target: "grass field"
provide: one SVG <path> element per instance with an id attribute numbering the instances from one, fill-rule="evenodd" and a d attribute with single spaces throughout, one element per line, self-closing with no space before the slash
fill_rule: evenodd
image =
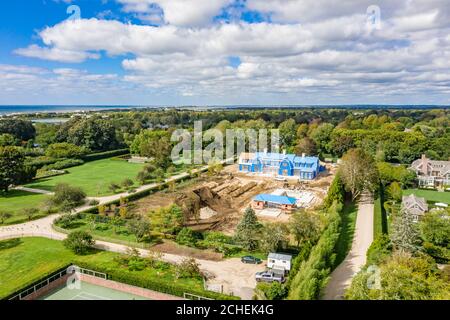
<path id="1" fill-rule="evenodd" d="M 450 192 L 440 192 L 431 190 L 413 189 L 406 189 L 408 190 L 404 190 L 404 195 L 407 195 L 414 194 L 419 197 L 424 197 L 427 201 L 432 202 L 441 202 L 445 203 L 450 204 Z"/>
<path id="2" fill-rule="evenodd" d="M 27 187 L 52 191 L 58 183 L 64 183 L 82 188 L 86 192 L 88 196 L 105 196 L 113 194 L 107 187 L 113 182 L 119 185 L 125 178 L 129 178 L 136 182 L 135 178 L 138 173 L 144 166 L 144 164 L 137 164 L 111 159 L 104 159 L 96 161 L 90 162 L 83 165 L 67 169 L 68 174 L 47 178 L 43 178 L 27 185 Z"/>
<path id="3" fill-rule="evenodd" d="M 26 209 L 35 208 L 39 209 L 44 205 L 45 201 L 48 197 L 47 195 L 31 193 L 23 191 L 15 190 L 11 190 L 7 193 L 0 193 L 0 210 L 11 214 L 12 217 L 4 221 L 5 224 L 10 224 L 24 222 L 29 218 L 25 216 L 23 210 Z"/>
<path id="4" fill-rule="evenodd" d="M 165 264 L 165 268 L 153 268 L 147 267 L 140 271 L 132 271 L 125 267 L 120 266 L 114 259 L 119 255 L 111 252 L 97 251 L 85 256 L 77 256 L 67 249 L 58 241 L 40 238 L 25 238 L 3 241 L 0 242 L 0 299 L 4 298 L 18 290 L 19 290 L 62 268 L 71 263 L 88 264 L 102 270 L 121 271 L 123 275 L 129 274 L 130 276 L 144 279 L 158 279 L 158 281 L 174 286 L 178 285 L 195 290 L 203 290 L 203 282 L 201 278 L 176 278 L 173 266 Z"/>

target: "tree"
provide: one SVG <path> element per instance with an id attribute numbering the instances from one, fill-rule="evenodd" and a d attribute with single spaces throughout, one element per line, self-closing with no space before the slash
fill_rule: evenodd
<path id="1" fill-rule="evenodd" d="M 156 167 L 164 169 L 168 168 L 170 165 L 170 156 L 172 148 L 172 143 L 170 140 L 170 136 L 169 132 L 162 130 L 144 130 L 136 136 L 130 148 L 132 153 L 151 158 Z"/>
<path id="2" fill-rule="evenodd" d="M 36 131 L 31 121 L 22 120 L 18 119 L 2 119 L 0 122 L 0 134 L 9 134 L 22 141 L 27 141 L 35 138 L 36 134 Z"/>
<path id="3" fill-rule="evenodd" d="M 295 148 L 295 153 L 299 155 L 303 154 L 303 153 L 307 155 L 316 155 L 317 153 L 317 146 L 315 142 L 311 139 L 307 137 L 306 138 L 302 138 L 297 144 Z"/>
<path id="4" fill-rule="evenodd" d="M 8 219 L 12 217 L 12 214 L 9 213 L 4 211 L 0 211 L 0 224 L 4 224 L 4 222 Z"/>
<path id="5" fill-rule="evenodd" d="M 420 231 L 422 236 L 424 240 L 437 246 L 448 248 L 450 244 L 450 215 L 449 211 L 444 212 L 440 211 L 433 211 L 426 214 L 422 219 L 419 224 Z"/>
<path id="6" fill-rule="evenodd" d="M 19 148 L 15 147 L 8 146 L 6 147 L 0 147 L 0 191 L 8 192 L 10 185 L 18 184 L 22 182 L 25 170 L 24 161 L 25 161 L 25 157 L 23 153 Z"/>
<path id="7" fill-rule="evenodd" d="M 343 156 L 341 165 L 339 171 L 343 182 L 347 191 L 351 192 L 354 201 L 364 191 L 374 192 L 377 188 L 379 179 L 378 176 L 378 171 L 372 157 L 360 149 L 351 149 Z"/>
<path id="8" fill-rule="evenodd" d="M 294 119 L 289 119 L 279 124 L 280 137 L 281 143 L 285 146 L 283 147 L 288 147 L 292 146 L 296 138 L 297 131 L 296 133 L 297 126 L 296 123 Z"/>
<path id="9" fill-rule="evenodd" d="M 201 273 L 199 265 L 195 259 L 193 258 L 185 258 L 176 266 L 176 270 L 175 274 L 177 279 L 182 278 L 195 278 L 201 276 Z"/>
<path id="10" fill-rule="evenodd" d="M 395 218 L 393 223 L 392 230 L 391 239 L 395 249 L 402 252 L 408 252 L 412 253 L 419 250 L 419 246 L 421 242 L 420 234 L 418 230 L 417 226 L 413 220 L 411 215 L 404 209 L 402 209 L 399 216 Z"/>
<path id="11" fill-rule="evenodd" d="M 242 219 L 236 228 L 235 239 L 236 242 L 244 247 L 244 249 L 251 251 L 257 249 L 258 245 L 259 234 L 262 226 L 258 221 L 254 210 L 250 208 L 247 208 L 244 213 L 244 215 Z"/>
<path id="12" fill-rule="evenodd" d="M 308 132 L 309 128 L 308 129 L 308 124 L 303 123 L 298 126 L 296 133 L 297 139 L 299 139 L 299 140 L 304 138 L 307 137 Z"/>
<path id="13" fill-rule="evenodd" d="M 16 139 L 13 135 L 9 134 L 0 134 L 0 147 L 11 146 L 15 146 L 17 143 Z"/>
<path id="14" fill-rule="evenodd" d="M 219 161 L 211 161 L 208 166 L 208 175 L 211 176 L 217 175 L 220 174 L 223 169 L 223 166 L 221 162 Z"/>
<path id="15" fill-rule="evenodd" d="M 332 124 L 328 123 L 323 123 L 316 128 L 311 132 L 310 137 L 316 144 L 320 153 L 325 153 L 329 151 L 329 146 L 331 138 L 331 135 L 333 131 L 334 127 Z"/>
<path id="16" fill-rule="evenodd" d="M 48 157 L 57 158 L 78 158 L 87 153 L 87 152 L 86 148 L 82 147 L 69 143 L 56 143 L 49 145 L 46 150 L 46 154 Z"/>
<path id="17" fill-rule="evenodd" d="M 124 187 L 126 189 L 127 189 L 131 188 L 134 184 L 134 183 L 131 179 L 127 178 L 123 180 L 121 184 L 123 188 Z"/>
<path id="18" fill-rule="evenodd" d="M 295 213 L 290 217 L 289 223 L 289 228 L 291 233 L 294 237 L 297 242 L 297 245 L 300 246 L 307 243 L 310 244 L 314 244 L 318 239 L 320 235 L 321 228 L 321 224 L 319 218 L 315 213 L 303 210 Z"/>
<path id="19" fill-rule="evenodd" d="M 288 242 L 287 239 L 288 231 L 285 224 L 279 223 L 271 223 L 265 225 L 261 233 L 260 245 L 260 249 L 265 253 L 276 252 L 284 246 Z"/>
<path id="20" fill-rule="evenodd" d="M 389 186 L 387 190 L 390 196 L 395 202 L 399 202 L 402 200 L 403 192 L 401 187 L 399 183 L 395 181 L 389 185 Z"/>
<path id="21" fill-rule="evenodd" d="M 435 263 L 432 258 L 422 255 L 416 257 L 406 253 L 396 253 L 379 266 L 378 273 L 374 275 L 373 270 L 364 270 L 355 276 L 349 289 L 346 293 L 346 299 L 355 300 L 448 300 L 450 296 L 448 288 L 448 283 L 436 272 Z M 378 277 L 379 282 L 379 286 L 368 286 L 372 277 Z"/>
<path id="22" fill-rule="evenodd" d="M 343 135 L 344 136 L 336 135 L 332 135 L 331 141 L 330 144 L 331 150 L 336 156 L 340 157 L 349 150 L 355 147 L 353 139 L 351 136 L 347 136 Z"/>
<path id="23" fill-rule="evenodd" d="M 192 229 L 188 228 L 183 228 L 178 234 L 176 238 L 176 242 L 181 245 L 189 246 L 194 247 L 199 239 L 199 237 Z"/>
<path id="24" fill-rule="evenodd" d="M 79 255 L 87 253 L 95 244 L 95 242 L 93 238 L 88 232 L 82 231 L 75 231 L 71 233 L 70 233 L 67 238 L 63 241 L 64 246 L 69 249 L 73 251 L 75 254 L 79 254 Z"/>
<path id="25" fill-rule="evenodd" d="M 344 202 L 345 192 L 343 183 L 341 177 L 340 173 L 338 172 L 335 177 L 329 189 L 326 197 L 324 200 L 324 207 L 327 209 L 331 207 L 336 200 L 339 204 Z"/>
<path id="26" fill-rule="evenodd" d="M 113 182 L 111 182 L 108 187 L 108 188 L 111 192 L 115 194 L 120 187 L 119 185 Z"/>
<path id="27" fill-rule="evenodd" d="M 135 236 L 137 242 L 142 242 L 146 237 L 150 236 L 151 226 L 150 222 L 146 219 L 132 219 L 134 220 L 130 220 L 127 224 L 127 228 L 129 232 Z"/>
<path id="28" fill-rule="evenodd" d="M 34 216 L 39 212 L 39 209 L 35 208 L 26 208 L 25 210 L 24 208 L 24 213 L 26 217 L 27 217 L 30 222 Z"/>
<path id="29" fill-rule="evenodd" d="M 118 147 L 119 143 L 117 140 L 115 128 L 110 121 L 97 117 L 91 117 L 93 118 L 81 119 L 77 118 L 64 124 L 61 128 L 57 135 L 57 140 L 60 142 L 68 142 L 87 149 L 97 151 L 112 150 Z"/>
<path id="30" fill-rule="evenodd" d="M 60 206 L 65 212 L 69 212 L 76 208 L 84 203 L 86 198 L 86 194 L 81 189 L 81 188 L 69 186 L 68 184 L 60 184 L 56 185 L 54 194 L 50 200 L 51 203 L 56 206 Z"/>

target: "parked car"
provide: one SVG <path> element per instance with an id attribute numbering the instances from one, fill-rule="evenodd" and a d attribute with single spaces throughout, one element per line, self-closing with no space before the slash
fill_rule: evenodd
<path id="1" fill-rule="evenodd" d="M 250 264 L 259 264 L 263 261 L 261 259 L 251 256 L 245 256 L 241 258 L 241 262 L 243 263 Z"/>
<path id="2" fill-rule="evenodd" d="M 264 272 L 258 272 L 255 277 L 257 282 L 266 282 L 270 283 L 275 282 L 284 283 L 285 281 L 285 277 L 281 274 L 275 273 L 271 271 L 266 271 Z"/>

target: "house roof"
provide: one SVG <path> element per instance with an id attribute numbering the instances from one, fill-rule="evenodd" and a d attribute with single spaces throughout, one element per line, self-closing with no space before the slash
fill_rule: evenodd
<path id="1" fill-rule="evenodd" d="M 402 204 L 403 208 L 410 212 L 415 213 L 422 213 L 422 214 L 428 211 L 428 206 L 427 202 L 425 198 L 417 197 L 416 195 L 412 194 L 408 196 L 403 196 L 402 200 Z M 415 207 L 417 206 L 418 208 Z"/>
<path id="2" fill-rule="evenodd" d="M 292 260 L 292 256 L 288 254 L 276 253 L 269 253 L 268 257 L 269 259 L 280 260 L 290 261 Z"/>
<path id="3" fill-rule="evenodd" d="M 448 173 L 450 170 L 450 161 L 442 161 L 432 160 L 424 158 L 423 158 L 415 160 L 411 165 L 411 168 L 417 170 L 421 170 L 425 159 L 428 167 L 426 171 L 430 170 L 439 172 L 440 175 L 444 175 Z"/>
<path id="4" fill-rule="evenodd" d="M 258 201 L 267 202 L 285 205 L 295 205 L 297 201 L 297 199 L 291 197 L 275 195 L 267 194 L 260 194 L 255 197 L 254 196 L 254 201 Z"/>
<path id="5" fill-rule="evenodd" d="M 295 154 L 272 153 L 271 153 L 258 152 L 254 154 L 256 158 L 271 160 L 276 160 L 280 161 L 286 159 L 287 159 L 292 162 L 312 163 L 316 163 L 318 162 L 318 158 L 317 157 L 307 156 L 304 157 L 295 155 Z"/>

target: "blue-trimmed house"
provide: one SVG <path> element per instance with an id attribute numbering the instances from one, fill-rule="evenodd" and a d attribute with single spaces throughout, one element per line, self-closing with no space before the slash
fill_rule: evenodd
<path id="1" fill-rule="evenodd" d="M 239 158 L 239 172 L 248 172 L 266 174 L 276 176 L 297 177 L 301 180 L 312 180 L 316 178 L 320 172 L 325 169 L 320 164 L 319 157 L 306 156 L 304 153 L 301 157 L 294 154 L 259 152 L 255 153 L 242 153 Z"/>

